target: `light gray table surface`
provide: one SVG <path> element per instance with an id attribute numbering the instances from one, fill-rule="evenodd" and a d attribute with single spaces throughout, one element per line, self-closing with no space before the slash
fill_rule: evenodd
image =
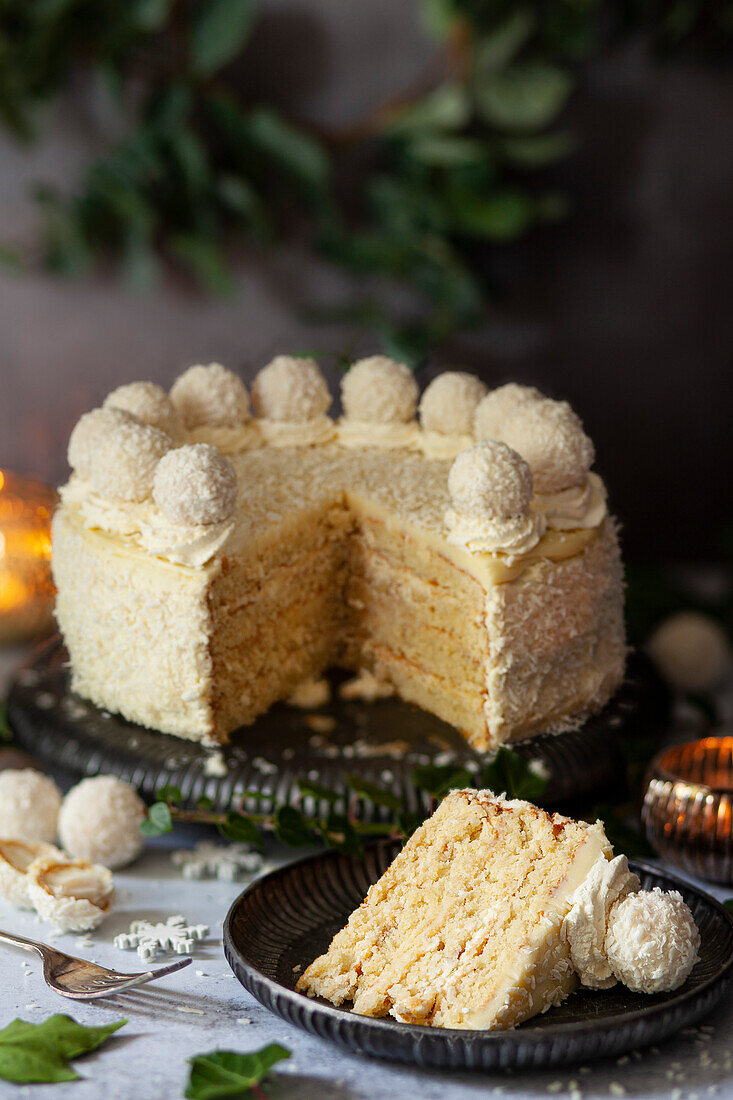
<path id="1" fill-rule="evenodd" d="M 0 1081 L 0 1097 L 76 1097 L 80 1100 L 171 1100 L 183 1096 L 188 1073 L 187 1058 L 216 1049 L 251 1051 L 275 1040 L 293 1051 L 266 1092 L 272 1097 L 329 1100 L 386 1096 L 391 1100 L 446 1100 L 483 1095 L 503 1096 L 511 1100 L 533 1097 L 669 1097 L 673 1100 L 699 1100 L 710 1095 L 733 1099 L 733 998 L 731 994 L 699 1028 L 687 1029 L 664 1044 L 616 1060 L 560 1070 L 527 1073 L 449 1072 L 419 1069 L 350 1055 L 285 1023 L 257 1003 L 238 983 L 222 955 L 222 919 L 242 887 L 236 883 L 185 880 L 171 862 L 169 846 L 189 846 L 201 833 L 189 829 L 149 845 L 144 855 L 131 867 L 116 873 L 117 903 L 112 915 L 89 937 L 70 934 L 56 937 L 34 917 L 0 902 L 0 927 L 34 938 L 45 938 L 60 948 L 121 970 L 137 970 L 138 955 L 115 948 L 112 939 L 135 919 L 163 920 L 180 912 L 191 922 L 210 925 L 210 938 L 196 945 L 193 965 L 156 985 L 101 1002 L 77 1005 L 48 991 L 41 977 L 40 959 L 0 944 L 0 1027 L 16 1016 L 38 1023 L 54 1012 L 67 1012 L 84 1024 L 103 1024 L 126 1016 L 129 1023 L 97 1052 L 74 1063 L 83 1080 L 52 1086 L 18 1086 Z M 0 650 L 0 698 L 4 677 L 15 655 Z M 274 847 L 267 855 L 274 863 L 291 859 L 293 854 Z M 720 899 L 729 896 L 733 890 L 704 887 Z"/>

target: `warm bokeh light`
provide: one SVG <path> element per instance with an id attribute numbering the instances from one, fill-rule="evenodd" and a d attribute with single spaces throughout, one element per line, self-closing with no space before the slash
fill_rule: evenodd
<path id="1" fill-rule="evenodd" d="M 43 632 L 50 627 L 53 592 L 50 568 L 51 545 L 50 521 L 56 498 L 54 491 L 36 480 L 0 471 L 0 642 L 20 640 Z"/>

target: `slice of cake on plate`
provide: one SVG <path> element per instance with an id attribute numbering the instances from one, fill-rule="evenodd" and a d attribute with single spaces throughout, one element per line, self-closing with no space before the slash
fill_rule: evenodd
<path id="1" fill-rule="evenodd" d="M 242 380 L 217 364 L 190 368 L 167 393 L 150 383 L 131 383 L 110 394 L 103 407 L 82 416 L 69 441 L 71 474 L 53 523 L 53 562 L 59 623 L 69 652 L 73 690 L 135 722 L 189 739 L 226 742 L 229 734 L 334 665 L 366 673 L 458 728 L 478 750 L 544 730 L 569 728 L 603 706 L 622 681 L 625 657 L 622 574 L 615 522 L 607 513 L 604 485 L 592 471 L 593 447 L 571 407 L 527 387 L 505 386 L 491 392 L 473 376 L 447 371 L 426 387 L 417 417 L 418 387 L 408 368 L 378 356 L 353 365 L 341 384 L 344 414 L 337 422 L 327 416 L 331 397 L 315 362 L 281 355 L 259 373 L 253 387 L 254 416 Z"/>
<path id="2" fill-rule="evenodd" d="M 685 980 L 696 960 L 699 936 L 691 914 L 678 893 L 642 892 L 623 855 L 614 859 L 601 823 L 590 824 L 545 812 L 527 802 L 496 797 L 489 791 L 463 790 L 448 794 L 433 816 L 418 829 L 333 940 L 327 952 L 309 965 L 295 988 L 338 1005 L 351 1001 L 355 1013 L 375 1017 L 390 1015 L 406 1023 L 461 1029 L 507 1029 L 560 1003 L 581 983 L 601 989 L 621 980 L 634 989 L 651 992 L 674 988 Z"/>

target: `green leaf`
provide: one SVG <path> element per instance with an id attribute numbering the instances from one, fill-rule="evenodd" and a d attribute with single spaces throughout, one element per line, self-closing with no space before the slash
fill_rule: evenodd
<path id="1" fill-rule="evenodd" d="M 307 780 L 297 779 L 296 782 L 301 795 L 325 801 L 332 805 L 336 803 L 343 797 L 341 793 L 323 785 Z"/>
<path id="2" fill-rule="evenodd" d="M 240 1100 L 248 1090 L 260 1083 L 275 1064 L 291 1056 L 289 1050 L 273 1042 L 259 1050 L 247 1054 L 231 1051 L 215 1051 L 193 1057 L 189 1061 L 191 1069 L 185 1095 L 188 1100 Z"/>
<path id="3" fill-rule="evenodd" d="M 203 796 L 198 798 L 196 802 L 196 806 L 199 810 L 206 811 L 213 809 L 213 800 L 207 796 Z"/>
<path id="4" fill-rule="evenodd" d="M 724 907 L 732 911 L 733 911 L 733 898 L 727 898 L 723 903 Z"/>
<path id="5" fill-rule="evenodd" d="M 321 192 L 327 187 L 330 177 L 330 164 L 326 153 L 318 143 L 287 122 L 274 110 L 263 107 L 254 110 L 246 116 L 246 136 L 251 144 L 313 192 Z"/>
<path id="6" fill-rule="evenodd" d="M 292 806 L 281 806 L 275 816 L 274 832 L 278 840 L 290 847 L 302 847 L 312 843 L 311 831 L 303 814 Z"/>
<path id="7" fill-rule="evenodd" d="M 490 160 L 490 150 L 484 142 L 474 138 L 458 136 L 447 136 L 436 134 L 427 134 L 412 141 L 409 146 L 409 152 L 417 160 L 429 166 L 448 167 L 484 164 Z"/>
<path id="8" fill-rule="evenodd" d="M 573 81 L 569 74 L 551 63 L 537 61 L 518 64 L 506 71 L 488 76 L 477 85 L 476 92 L 477 108 L 485 121 L 501 129 L 531 130 L 544 128 L 555 118 L 565 104 L 573 86 Z"/>
<path id="9" fill-rule="evenodd" d="M 233 284 L 221 248 L 215 241 L 205 236 L 185 233 L 173 236 L 169 243 L 170 250 L 177 259 L 187 267 L 203 288 L 214 294 L 224 296 L 232 291 Z"/>
<path id="10" fill-rule="evenodd" d="M 219 826 L 220 833 L 229 840 L 240 843 L 247 843 L 262 847 L 262 838 L 256 825 L 251 819 L 242 814 L 235 811 L 231 811 L 227 813 L 225 822 Z"/>
<path id="11" fill-rule="evenodd" d="M 453 789 L 465 788 L 472 785 L 472 775 L 467 769 L 450 765 L 435 765 L 429 764 L 414 769 L 411 774 L 411 781 L 418 789 L 422 790 L 435 797 L 440 798 Z"/>
<path id="12" fill-rule="evenodd" d="M 466 89 L 458 84 L 447 82 L 422 99 L 402 108 L 385 126 L 384 132 L 389 135 L 408 134 L 418 130 L 460 129 L 467 124 L 470 114 L 470 102 Z"/>
<path id="13" fill-rule="evenodd" d="M 332 811 L 321 829 L 321 834 L 326 844 L 347 855 L 360 855 L 363 850 L 361 841 L 352 824 L 346 816 Z"/>
<path id="14" fill-rule="evenodd" d="M 160 30 L 164 25 L 169 15 L 173 0 L 128 0 L 128 8 L 130 20 L 139 30 L 149 32 Z"/>
<path id="15" fill-rule="evenodd" d="M 532 222 L 533 205 L 528 196 L 516 191 L 496 191 L 483 196 L 465 194 L 455 208 L 455 226 L 458 231 L 467 235 L 500 241 L 510 240 L 522 234 Z"/>
<path id="16" fill-rule="evenodd" d="M 13 738 L 13 732 L 7 719 L 6 709 L 1 700 L 0 703 L 0 741 L 5 742 L 12 742 Z"/>
<path id="17" fill-rule="evenodd" d="M 359 776 L 347 773 L 343 776 L 347 784 L 354 792 L 377 806 L 382 806 L 398 812 L 402 807 L 402 799 L 391 791 L 364 779 Z"/>
<path id="18" fill-rule="evenodd" d="M 420 7 L 421 22 L 428 34 L 440 41 L 446 37 L 456 21 L 456 11 L 452 0 L 422 0 Z"/>
<path id="19" fill-rule="evenodd" d="M 0 1077 L 18 1083 L 52 1083 L 77 1079 L 78 1075 L 66 1064 L 69 1060 L 96 1049 L 112 1034 L 126 1023 L 125 1019 L 101 1027 L 85 1027 L 66 1015 L 53 1015 L 40 1024 L 31 1024 L 19 1019 L 13 1021 L 0 1031 Z"/>
<path id="20" fill-rule="evenodd" d="M 164 802 L 156 802 L 150 808 L 148 812 L 148 816 L 143 820 L 140 826 L 140 832 L 147 837 L 153 837 L 174 831 L 173 830 L 172 818 L 169 806 Z"/>
<path id="21" fill-rule="evenodd" d="M 156 800 L 160 802 L 171 803 L 179 803 L 183 801 L 183 796 L 179 787 L 167 784 L 160 788 L 156 793 Z"/>
<path id="22" fill-rule="evenodd" d="M 497 752 L 493 760 L 483 768 L 481 775 L 481 784 L 497 794 L 505 794 L 510 798 L 519 798 L 534 802 L 541 797 L 547 788 L 547 778 L 540 769 L 532 767 L 530 763 L 514 751 L 501 747 Z"/>
<path id="23" fill-rule="evenodd" d="M 527 7 L 521 7 L 516 10 L 503 22 L 485 37 L 481 38 L 476 47 L 474 57 L 474 79 L 480 83 L 488 76 L 504 68 L 516 57 L 535 29 L 536 21 L 534 14 Z"/>
<path id="24" fill-rule="evenodd" d="M 424 821 L 423 816 L 413 811 L 403 811 L 398 816 L 398 827 L 403 836 L 406 841 Z"/>
<path id="25" fill-rule="evenodd" d="M 203 0 L 194 19 L 191 34 L 191 65 L 195 74 L 201 77 L 211 76 L 237 56 L 243 48 L 253 29 L 256 13 L 253 0 Z"/>
<path id="26" fill-rule="evenodd" d="M 540 168 L 558 161 L 570 155 L 575 149 L 577 144 L 574 136 L 568 129 L 543 134 L 504 138 L 500 146 L 500 151 L 507 160 L 522 168 Z"/>

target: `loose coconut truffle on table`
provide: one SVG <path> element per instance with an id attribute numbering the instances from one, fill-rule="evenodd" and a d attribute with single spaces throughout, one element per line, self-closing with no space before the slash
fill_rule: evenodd
<path id="1" fill-rule="evenodd" d="M 131 785 L 113 776 L 99 776 L 83 780 L 69 791 L 63 801 L 59 817 L 59 837 L 64 848 L 70 855 L 104 865 L 113 869 L 125 866 L 137 858 L 143 849 L 144 839 L 139 829 L 145 815 L 145 804 Z"/>
<path id="2" fill-rule="evenodd" d="M 210 525 L 224 522 L 231 516 L 236 502 L 237 478 L 233 464 L 216 447 L 205 444 L 192 444 L 170 451 L 160 462 L 155 472 L 153 497 L 164 516 L 175 524 Z"/>
<path id="3" fill-rule="evenodd" d="M 171 399 L 164 389 L 155 383 L 146 381 L 135 381 L 121 386 L 112 391 L 105 399 L 102 408 L 113 408 L 128 412 L 142 422 L 165 432 L 174 440 L 178 440 L 182 432 L 182 424 L 180 416 Z"/>
<path id="4" fill-rule="evenodd" d="M 711 690 L 720 682 L 729 666 L 731 654 L 727 636 L 721 625 L 708 616 L 694 611 L 685 611 L 669 616 L 655 629 L 648 643 L 649 654 L 662 675 L 673 688 L 682 691 L 695 692 Z"/>
<path id="5" fill-rule="evenodd" d="M 95 443 L 91 455 L 89 480 L 96 491 L 107 500 L 127 502 L 140 502 L 150 497 L 156 468 L 160 460 L 173 446 L 172 439 L 165 433 L 131 417 L 126 421 L 119 423 Z"/>
<path id="6" fill-rule="evenodd" d="M 186 428 L 190 430 L 202 427 L 213 427 L 236 428 L 246 425 L 251 418 L 249 396 L 243 382 L 238 375 L 217 363 L 206 365 L 194 365 L 182 373 L 172 386 L 170 396 Z"/>
<path id="7" fill-rule="evenodd" d="M 33 909 L 33 904 L 29 895 L 27 871 L 31 864 L 38 859 L 45 858 L 64 859 L 63 853 L 51 844 L 37 841 L 25 841 L 17 839 L 6 838 L 0 840 L 0 895 L 16 907 L 24 909 Z"/>
<path id="8" fill-rule="evenodd" d="M 28 870 L 28 890 L 31 901 L 39 916 L 62 931 L 85 931 L 97 927 L 110 911 L 114 897 L 114 887 L 112 875 L 107 868 L 81 859 L 58 859 L 52 857 L 38 859 L 31 864 Z"/>
<path id="9" fill-rule="evenodd" d="M 0 836 L 30 841 L 52 842 L 56 839 L 58 819 L 62 801 L 61 792 L 53 780 L 37 771 L 30 769 L 10 769 L 0 772 Z"/>

